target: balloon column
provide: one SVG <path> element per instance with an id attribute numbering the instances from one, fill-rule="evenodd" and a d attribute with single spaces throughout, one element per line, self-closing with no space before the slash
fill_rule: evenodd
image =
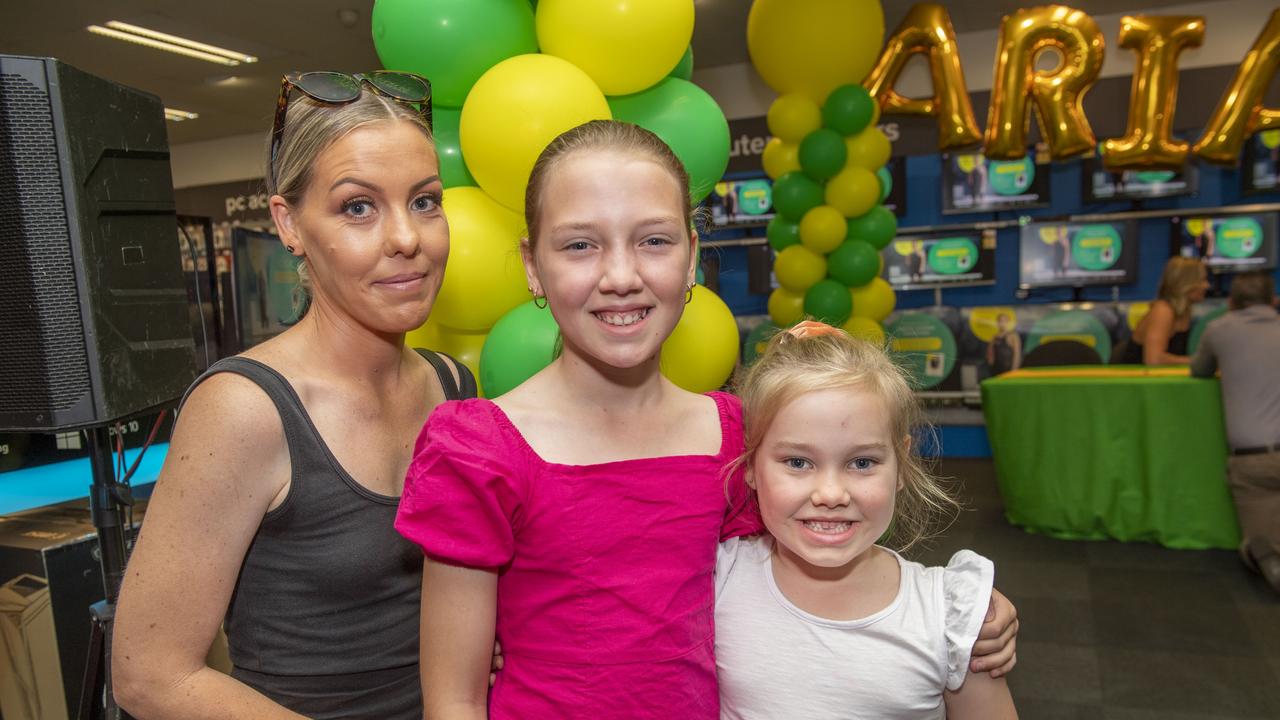
<path id="1" fill-rule="evenodd" d="M 641 3 L 603 3 L 591 0 L 375 0 L 372 16 L 373 41 L 385 68 L 418 73 L 432 81 L 436 139 L 451 246 L 443 285 L 429 321 L 406 341 L 450 353 L 477 373 L 483 393 L 491 397 L 511 389 L 551 361 L 559 333 L 551 313 L 532 307 L 519 252 L 526 183 L 536 158 L 555 136 L 589 120 L 613 118 L 632 122 L 653 131 L 673 148 L 689 170 L 692 200 L 699 203 L 723 175 L 729 158 L 729 128 L 722 111 L 707 93 L 691 83 L 693 0 L 647 0 Z M 736 325 L 729 310 L 715 294 L 699 288 L 662 354 L 663 369 L 674 382 L 695 392 L 715 389 L 729 377 L 737 350 Z"/>
<path id="2" fill-rule="evenodd" d="M 880 108 L 869 92 L 857 83 L 875 62 L 885 29 L 879 3 L 835 0 L 755 0 L 748 19 L 748 49 L 759 73 L 780 95 L 768 109 L 767 120 L 772 137 L 761 156 L 766 173 L 774 180 L 774 204 L 777 214 L 766 229 L 770 246 L 777 252 L 774 271 L 780 286 L 769 297 L 768 308 L 771 321 L 782 328 L 811 316 L 878 342 L 884 339 L 881 324 L 896 304 L 892 288 L 880 278 L 881 252 L 898 230 L 895 215 L 882 204 L 891 187 L 891 177 L 884 166 L 890 156 L 890 142 L 876 126 Z"/>

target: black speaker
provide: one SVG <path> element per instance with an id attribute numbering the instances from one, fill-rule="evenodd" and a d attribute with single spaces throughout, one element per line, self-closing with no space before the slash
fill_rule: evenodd
<path id="1" fill-rule="evenodd" d="M 195 377 L 195 347 L 180 256 L 163 106 L 155 96 L 99 78 L 53 59 L 0 55 L 0 429 L 49 430 L 101 425 L 174 400 Z"/>

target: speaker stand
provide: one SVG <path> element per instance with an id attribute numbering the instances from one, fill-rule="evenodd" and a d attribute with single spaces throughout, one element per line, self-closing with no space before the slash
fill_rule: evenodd
<path id="1" fill-rule="evenodd" d="M 116 481 L 110 435 L 107 425 L 86 430 L 90 454 L 92 481 L 89 494 L 91 518 L 97 534 L 105 599 L 90 607 L 91 635 L 85 673 L 81 689 L 78 720 L 129 720 L 129 716 L 115 703 L 111 688 L 112 635 L 115 607 L 123 577 L 127 557 L 123 508 L 134 503 L 128 487 Z"/>

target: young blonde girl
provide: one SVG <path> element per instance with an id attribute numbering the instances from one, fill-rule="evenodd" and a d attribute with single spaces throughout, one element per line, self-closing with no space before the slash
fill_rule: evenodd
<path id="1" fill-rule="evenodd" d="M 1017 717 L 1005 680 L 969 671 L 970 657 L 992 593 L 992 562 L 968 550 L 956 553 L 947 567 L 926 568 L 897 554 L 923 538 L 934 518 L 957 507 L 913 453 L 912 431 L 921 424 L 918 406 L 902 372 L 881 348 L 820 323 L 807 322 L 779 335 L 740 382 L 746 445 L 740 461 L 757 496 L 768 535 L 724 541 L 717 565 L 716 654 L 723 718 L 935 718 L 997 720 Z"/>

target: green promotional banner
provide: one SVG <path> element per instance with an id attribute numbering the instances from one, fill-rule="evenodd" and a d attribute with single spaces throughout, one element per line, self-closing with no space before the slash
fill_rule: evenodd
<path id="1" fill-rule="evenodd" d="M 762 179 L 754 179 L 743 181 L 738 181 L 733 184 L 737 193 L 738 207 L 739 212 L 748 215 L 761 215 L 772 210 L 772 193 L 770 181 Z"/>
<path id="2" fill-rule="evenodd" d="M 1219 254 L 1233 258 L 1243 258 L 1252 256 L 1262 246 L 1263 232 L 1261 226 L 1253 217 L 1240 217 L 1215 221 L 1216 228 L 1215 237 L 1216 248 Z"/>
<path id="3" fill-rule="evenodd" d="M 1109 362 L 1111 351 L 1111 340 L 1110 335 L 1102 324 L 1092 313 L 1082 310 L 1056 311 L 1036 321 L 1033 325 L 1026 341 L 1025 349 L 1028 353 L 1039 345 L 1056 341 L 1067 341 L 1081 343 L 1097 351 L 1103 363 Z"/>
<path id="4" fill-rule="evenodd" d="M 898 363 L 913 376 L 919 389 L 929 389 L 939 384 L 950 375 L 956 362 L 957 348 L 955 337 L 949 328 L 932 314 L 909 312 L 901 315 L 886 327 L 887 334 L 892 338 L 890 347 Z"/>
<path id="5" fill-rule="evenodd" d="M 1123 242 L 1116 228 L 1108 223 L 1080 226 L 1072 240 L 1072 255 L 1077 265 L 1086 270 L 1099 271 L 1111 268 L 1120 256 Z"/>
<path id="6" fill-rule="evenodd" d="M 298 266 L 298 259 L 281 246 L 273 246 L 268 254 L 266 272 L 266 290 L 273 316 L 272 321 L 287 325 L 296 323 L 298 319 L 297 310 L 294 306 L 294 297 L 299 285 Z"/>
<path id="7" fill-rule="evenodd" d="M 928 264 L 931 269 L 939 274 L 952 275 L 968 272 L 975 266 L 978 255 L 978 248 L 968 237 L 941 239 L 934 243 L 928 253 Z"/>
<path id="8" fill-rule="evenodd" d="M 1030 156 L 1017 160 L 1002 161 L 994 160 L 988 162 L 988 182 L 992 191 L 999 195 L 1006 196 L 1015 196 L 1024 194 L 1030 188 L 1035 176 L 1035 166 Z"/>

